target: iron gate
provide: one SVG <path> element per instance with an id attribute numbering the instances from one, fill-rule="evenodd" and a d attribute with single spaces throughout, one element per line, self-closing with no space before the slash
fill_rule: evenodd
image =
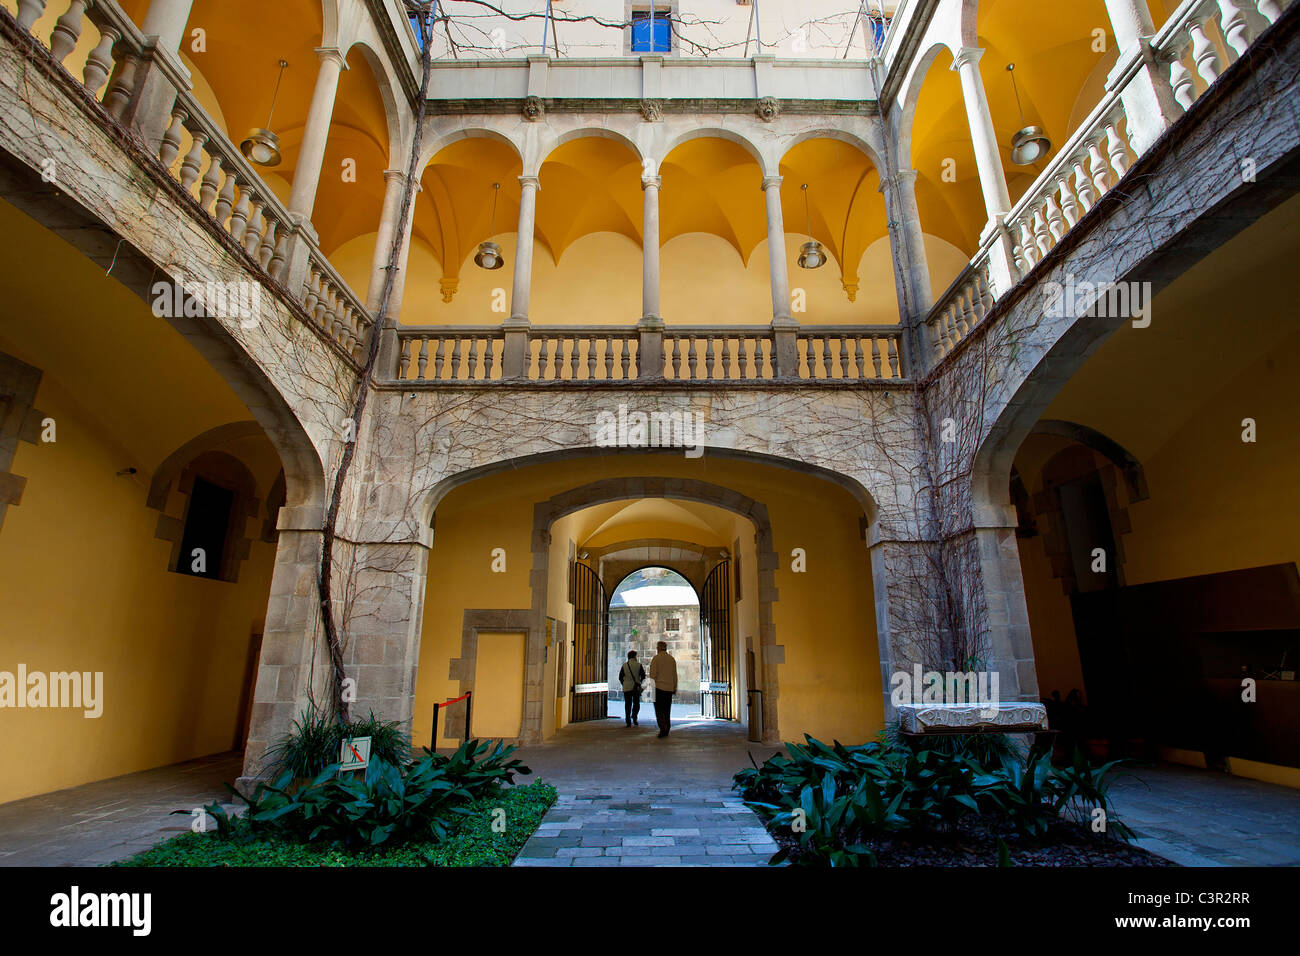
<path id="1" fill-rule="evenodd" d="M 574 644 L 570 718 L 572 722 L 603 719 L 608 716 L 608 682 L 607 665 L 608 643 L 608 596 L 596 571 L 582 563 L 573 564 Z"/>
<path id="2" fill-rule="evenodd" d="M 733 699 L 733 672 L 730 570 L 730 559 L 723 561 L 710 572 L 701 593 L 700 617 L 701 621 L 701 704 L 703 716 L 730 720 L 735 718 Z"/>

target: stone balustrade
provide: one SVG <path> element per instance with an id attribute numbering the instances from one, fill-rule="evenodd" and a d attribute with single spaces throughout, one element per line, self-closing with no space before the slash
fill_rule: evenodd
<path id="1" fill-rule="evenodd" d="M 1133 139 L 1134 124 L 1126 111 L 1125 90 L 1143 66 L 1137 59 L 1134 68 L 1118 80 L 1059 150 L 995 231 L 990 230 L 975 257 L 938 300 L 925 319 L 932 362 L 938 362 L 975 328 L 1016 281 L 1023 279 L 1126 173 L 1141 154 Z M 1159 73 L 1155 80 L 1168 83 L 1181 116 L 1226 68 L 1222 52 L 1231 66 L 1292 0 L 1186 0 L 1149 41 Z M 1000 288 L 993 275 L 993 259 L 1002 253 L 1010 259 L 1002 265 L 1012 281 Z"/>
<path id="2" fill-rule="evenodd" d="M 398 328 L 396 380 L 415 384 L 483 384 L 506 381 L 517 383 L 613 383 L 628 382 L 751 383 L 774 381 L 828 384 L 875 380 L 902 381 L 905 377 L 900 349 L 902 332 L 898 326 L 839 326 L 773 330 L 770 326 L 665 329 L 618 327 L 405 327 Z"/>
<path id="3" fill-rule="evenodd" d="M 36 37 L 59 63 L 65 65 L 85 33 L 94 41 L 79 79 L 87 95 L 99 102 L 109 118 L 136 134 L 130 113 L 136 108 L 141 75 L 146 64 L 158 67 L 176 92 L 157 149 L 157 159 L 254 264 L 301 305 L 318 331 L 339 346 L 356 365 L 362 360 L 373 322 L 366 308 L 321 253 L 308 226 L 295 219 L 192 94 L 186 78 L 151 48 L 148 39 L 113 0 L 72 0 L 47 38 Z M 17 23 L 28 32 L 46 10 L 45 0 L 19 0 Z"/>

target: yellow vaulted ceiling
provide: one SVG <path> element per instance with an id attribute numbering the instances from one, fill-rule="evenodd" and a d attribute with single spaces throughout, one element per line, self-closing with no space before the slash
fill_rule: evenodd
<path id="1" fill-rule="evenodd" d="M 1021 197 L 1073 131 L 1073 125 L 1088 111 L 1075 109 L 1084 93 L 1088 108 L 1101 99 L 1101 79 L 1115 60 L 1114 39 L 1104 0 L 980 0 L 977 21 L 978 45 L 985 50 L 979 64 L 1013 203 Z M 912 133 L 912 163 L 918 172 L 917 200 L 924 231 L 940 237 L 973 254 L 986 217 L 958 73 L 951 71 L 952 57 L 943 51 L 929 69 L 917 104 Z M 1054 150 L 1041 162 L 1030 168 L 1010 163 L 1010 143 L 1015 132 L 1028 123 L 1042 126 L 1052 141 Z M 1158 25 L 1168 16 L 1163 0 L 1149 0 L 1153 21 Z M 1023 122 L 1006 66 L 1014 62 Z M 943 180 L 947 160 L 954 161 L 955 182 Z M 1096 40 L 1094 30 L 1104 31 L 1104 50 Z"/>

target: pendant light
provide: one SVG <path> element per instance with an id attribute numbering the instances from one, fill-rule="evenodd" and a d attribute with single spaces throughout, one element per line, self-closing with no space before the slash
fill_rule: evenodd
<path id="1" fill-rule="evenodd" d="M 289 65 L 282 59 L 278 63 L 279 71 L 266 126 L 266 128 L 252 128 L 240 145 L 241 153 L 251 162 L 257 165 L 271 167 L 278 165 L 281 161 L 280 143 L 278 137 L 270 128 L 284 69 Z"/>
<path id="2" fill-rule="evenodd" d="M 1009 63 L 1007 69 L 1010 74 L 1015 95 L 1022 128 L 1013 135 L 1011 146 L 1011 161 L 1017 165 L 1031 165 L 1046 156 L 1051 148 L 1051 141 L 1041 127 L 1034 125 L 1026 125 L 1014 75 L 1015 63 Z"/>
<path id="3" fill-rule="evenodd" d="M 802 245 L 800 255 L 797 261 L 799 267 L 810 270 L 820 268 L 826 261 L 826 256 L 819 241 L 809 240 Z M 810 207 L 808 197 L 808 184 L 804 183 L 801 187 L 804 193 L 807 231 L 807 235 L 811 235 Z"/>
<path id="4" fill-rule="evenodd" d="M 504 258 L 498 245 L 494 242 L 489 240 L 480 244 L 474 261 L 480 267 L 486 270 L 498 270 L 504 265 Z M 494 194 L 489 235 L 495 234 L 495 217 L 499 195 L 500 183 L 493 183 Z"/>

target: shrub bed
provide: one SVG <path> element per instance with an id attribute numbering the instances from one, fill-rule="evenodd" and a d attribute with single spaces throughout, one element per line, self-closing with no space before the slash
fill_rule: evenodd
<path id="1" fill-rule="evenodd" d="M 806 744 L 787 744 L 787 753 L 735 774 L 734 786 L 764 822 L 781 848 L 770 862 L 812 866 L 911 865 L 1095 865 L 1099 863 L 1161 865 L 1166 862 L 1128 844 L 1132 834 L 1116 817 L 1107 793 L 1120 761 L 1092 767 L 1080 752 L 1069 766 L 1056 768 L 1037 750 L 1022 759 L 1002 739 L 974 736 L 945 738 L 924 745 L 882 741 L 852 746 L 806 738 Z"/>

